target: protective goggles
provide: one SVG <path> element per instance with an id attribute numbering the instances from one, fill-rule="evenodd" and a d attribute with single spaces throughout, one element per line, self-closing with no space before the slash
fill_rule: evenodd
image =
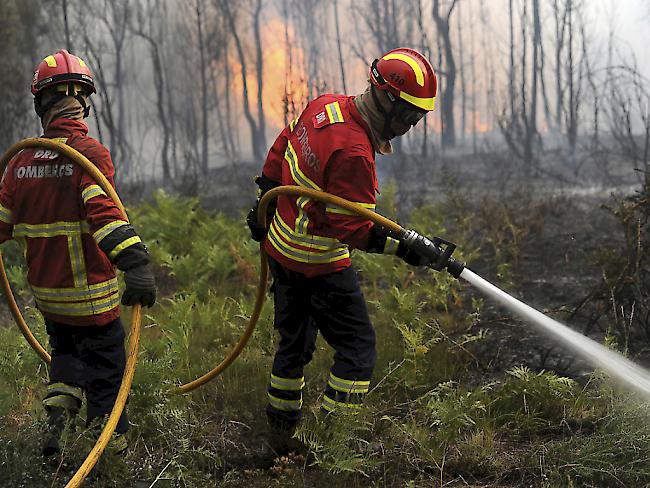
<path id="1" fill-rule="evenodd" d="M 394 113 L 396 118 L 402 122 L 407 125 L 414 126 L 422 119 L 423 119 L 427 112 L 401 100 L 396 100 L 394 103 Z"/>

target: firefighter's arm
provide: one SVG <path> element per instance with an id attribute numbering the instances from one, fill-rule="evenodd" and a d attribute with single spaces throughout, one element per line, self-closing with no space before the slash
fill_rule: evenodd
<path id="1" fill-rule="evenodd" d="M 11 168 L 11 164 L 10 162 L 0 185 L 0 243 L 12 239 L 13 229 L 13 205 L 15 186 L 15 182 Z"/>
<path id="2" fill-rule="evenodd" d="M 280 133 L 271 147 L 268 154 L 263 167 L 262 176 L 273 182 L 280 184 L 282 180 L 282 164 L 287 146 L 289 135 L 293 129 L 295 124 L 295 119 Z"/>
<path id="3" fill-rule="evenodd" d="M 329 163 L 325 180 L 326 186 L 325 191 L 353 202 L 374 211 L 376 203 L 375 189 L 376 185 L 374 163 L 366 157 L 360 155 L 349 157 L 340 152 Z M 353 248 L 376 253 L 392 253 L 396 251 L 398 242 L 392 238 L 380 227 L 374 225 L 371 221 L 355 215 L 351 212 L 333 205 L 327 205 L 325 210 L 329 226 L 339 240 Z"/>
<path id="4" fill-rule="evenodd" d="M 0 243 L 10 240 L 12 237 L 14 228 L 13 219 L 13 182 L 9 182 L 6 177 L 2 182 L 2 186 L 0 189 Z"/>
<path id="5" fill-rule="evenodd" d="M 131 305 L 138 303 L 151 307 L 155 302 L 156 293 L 154 276 L 150 268 L 150 258 L 145 246 L 132 225 L 127 221 L 118 206 L 95 182 L 91 177 L 84 172 L 81 178 L 80 189 L 80 195 L 85 211 L 85 216 L 90 228 L 90 232 L 99 247 L 116 267 L 125 273 L 126 290 L 122 298 L 122 304 Z M 100 158 L 93 158 L 93 162 L 113 186 L 114 169 L 108 151 Z"/>
<path id="6" fill-rule="evenodd" d="M 256 202 L 250 210 L 247 215 L 246 221 L 251 233 L 251 237 L 258 242 L 263 241 L 266 235 L 266 228 L 258 225 L 258 209 L 260 200 L 265 193 L 275 187 L 281 185 L 282 177 L 282 163 L 287 145 L 288 136 L 294 126 L 295 120 L 279 134 L 269 151 L 263 167 L 262 175 L 256 177 L 255 182 L 259 188 Z M 275 212 L 277 206 L 275 201 L 270 203 L 267 209 L 267 222 Z"/>

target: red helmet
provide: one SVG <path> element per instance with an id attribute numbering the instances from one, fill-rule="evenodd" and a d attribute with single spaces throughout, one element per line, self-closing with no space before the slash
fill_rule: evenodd
<path id="1" fill-rule="evenodd" d="M 92 73 L 84 61 L 80 58 L 71 54 L 66 49 L 62 49 L 57 52 L 44 58 L 37 67 L 35 71 L 31 87 L 32 94 L 36 96 L 45 88 L 58 84 L 72 82 L 83 85 L 91 94 L 96 92 Z"/>
<path id="2" fill-rule="evenodd" d="M 432 67 L 428 60 L 419 52 L 409 48 L 399 48 L 392 50 L 373 62 L 370 68 L 370 79 L 372 84 L 379 89 L 387 92 L 395 97 L 400 98 L 422 110 L 429 111 L 433 110 L 437 88 L 437 79 Z"/>

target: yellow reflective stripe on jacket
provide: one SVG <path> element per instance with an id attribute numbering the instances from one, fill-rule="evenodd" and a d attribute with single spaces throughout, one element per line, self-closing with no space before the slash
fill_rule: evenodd
<path id="1" fill-rule="evenodd" d="M 395 254 L 397 251 L 400 241 L 396 239 L 390 238 L 392 237 L 387 237 L 385 245 L 383 251 L 384 254 Z"/>
<path id="2" fill-rule="evenodd" d="M 329 251 L 339 248 L 343 246 L 337 239 L 322 236 L 318 236 L 311 234 L 301 234 L 290 228 L 284 221 L 278 213 L 276 213 L 274 221 L 278 227 L 279 233 L 287 240 L 305 247 L 309 247 L 316 250 Z"/>
<path id="3" fill-rule="evenodd" d="M 293 130 L 298 120 L 298 118 L 296 118 L 292 120 L 289 125 L 290 131 L 293 132 Z"/>
<path id="4" fill-rule="evenodd" d="M 293 247 L 283 241 L 278 234 L 277 226 L 272 224 L 268 235 L 271 243 L 276 250 L 287 258 L 300 262 L 307 263 L 322 264 L 329 263 L 349 258 L 349 252 L 347 247 L 343 246 L 336 250 L 328 252 L 315 252 Z"/>
<path id="5" fill-rule="evenodd" d="M 287 400 L 278 398 L 268 393 L 268 399 L 270 405 L 278 410 L 289 411 L 299 411 L 302 406 L 302 399 L 298 400 Z"/>
<path id="6" fill-rule="evenodd" d="M 326 213 L 333 213 L 347 215 L 356 215 L 355 213 L 341 207 L 331 204 L 326 204 Z M 352 202 L 362 207 L 370 210 L 375 211 L 376 205 L 375 203 Z"/>
<path id="7" fill-rule="evenodd" d="M 298 162 L 298 158 L 290 141 L 288 141 L 287 147 L 284 158 L 289 164 L 290 171 L 294 180 L 297 185 L 317 190 L 321 190 L 321 188 L 304 174 L 300 168 Z"/>
<path id="8" fill-rule="evenodd" d="M 270 227 L 273 228 L 275 223 L 276 228 L 274 232 L 285 241 L 293 245 L 298 246 L 307 247 L 308 249 L 301 251 L 312 252 L 316 254 L 322 254 L 343 249 L 347 249 L 348 248 L 337 241 L 334 245 L 326 246 L 321 246 L 313 245 L 310 240 L 310 236 L 305 234 L 301 235 L 294 232 L 293 231 L 285 232 L 285 228 L 278 226 L 275 218 Z"/>
<path id="9" fill-rule="evenodd" d="M 81 316 L 98 315 L 110 311 L 119 305 L 120 299 L 119 293 L 114 294 L 102 299 L 76 303 L 61 303 L 36 300 L 38 308 L 42 311 L 64 316 Z"/>
<path id="10" fill-rule="evenodd" d="M 334 239 L 328 242 L 327 240 L 321 241 L 316 236 L 304 235 L 300 235 L 288 228 L 277 213 L 271 224 L 270 231 L 272 235 L 272 244 L 278 243 L 274 247 L 281 246 L 280 253 L 283 250 L 292 257 L 301 259 L 305 262 L 331 262 L 349 257 L 349 252 L 347 246 Z M 309 249 L 302 249 L 306 247 Z"/>
<path id="11" fill-rule="evenodd" d="M 83 247 L 81 237 L 81 233 L 77 235 L 68 235 L 68 247 L 73 278 L 75 287 L 80 287 L 87 284 L 87 279 L 85 261 L 85 257 L 83 251 Z"/>
<path id="12" fill-rule="evenodd" d="M 134 244 L 142 242 L 138 235 L 126 239 L 112 249 L 109 253 L 109 258 L 114 259 L 121 251 Z"/>
<path id="13" fill-rule="evenodd" d="M 300 378 L 284 378 L 271 374 L 270 386 L 276 389 L 288 391 L 301 391 L 305 385 L 305 381 L 304 376 Z"/>
<path id="14" fill-rule="evenodd" d="M 36 238 L 67 237 L 70 262 L 74 285 L 76 288 L 80 287 L 87 286 L 87 278 L 85 260 L 83 251 L 82 234 L 89 234 L 89 224 L 85 221 L 74 221 L 72 222 L 61 221 L 45 224 L 31 224 L 23 223 L 15 224 L 13 230 L 13 237 L 20 241 L 26 238 Z"/>
<path id="15" fill-rule="evenodd" d="M 0 204 L 0 221 L 1 221 L 7 224 L 11 224 L 13 223 L 13 219 L 12 212 L 11 210 L 5 207 Z"/>
<path id="16" fill-rule="evenodd" d="M 344 122 L 343 116 L 340 107 L 339 102 L 333 102 L 325 106 L 326 110 L 330 123 Z"/>
<path id="17" fill-rule="evenodd" d="M 120 220 L 116 220 L 118 221 L 113 221 L 108 223 L 103 226 L 92 235 L 93 239 L 99 244 L 106 236 L 116 229 L 120 227 L 128 224 L 128 222 Z"/>
<path id="18" fill-rule="evenodd" d="M 367 393 L 369 390 L 370 380 L 348 380 L 342 379 L 330 373 L 328 381 L 328 385 L 337 391 L 349 394 L 356 393 Z"/>
<path id="19" fill-rule="evenodd" d="M 78 287 L 54 288 L 39 287 L 33 286 L 31 288 L 36 299 L 44 301 L 59 302 L 84 301 L 93 299 L 118 292 L 118 281 L 116 277 L 112 279 L 91 285 Z"/>
<path id="20" fill-rule="evenodd" d="M 322 408 L 328 411 L 332 411 L 337 408 L 342 407 L 346 409 L 350 413 L 358 413 L 361 407 L 361 404 L 335 401 L 325 394 L 323 397 Z"/>
<path id="21" fill-rule="evenodd" d="M 309 222 L 308 215 L 306 211 L 306 207 L 311 200 L 309 198 L 302 196 L 297 198 L 296 204 L 298 209 L 298 215 L 295 222 L 295 228 L 297 233 L 304 235 L 307 233 L 307 229 Z"/>
<path id="22" fill-rule="evenodd" d="M 34 238 L 79 235 L 85 233 L 89 233 L 89 225 L 84 221 L 80 221 L 68 222 L 62 221 L 46 224 L 32 224 L 20 223 L 14 225 L 13 234 L 14 237 L 23 237 Z"/>
<path id="23" fill-rule="evenodd" d="M 82 193 L 82 200 L 85 205 L 89 199 L 102 195 L 106 196 L 106 194 L 102 188 L 98 185 L 89 185 Z"/>

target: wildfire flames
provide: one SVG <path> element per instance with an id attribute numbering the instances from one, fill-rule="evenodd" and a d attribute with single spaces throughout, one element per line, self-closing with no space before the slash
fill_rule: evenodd
<path id="1" fill-rule="evenodd" d="M 269 128 L 281 129 L 285 124 L 285 120 L 295 117 L 302 109 L 307 99 L 307 88 L 302 70 L 304 55 L 302 50 L 293 42 L 294 32 L 290 25 L 288 29 L 289 45 L 291 51 L 290 57 L 285 37 L 285 26 L 283 22 L 273 18 L 267 22 L 262 31 L 262 42 L 264 55 L 263 78 L 263 94 L 265 117 Z M 248 88 L 251 109 L 255 114 L 258 88 L 257 83 L 257 76 L 254 70 L 254 65 L 250 63 L 247 69 L 246 83 Z M 238 60 L 233 57 L 231 64 L 233 71 L 237 76 L 233 81 L 232 89 L 235 97 L 241 100 L 242 93 L 241 66 Z"/>

